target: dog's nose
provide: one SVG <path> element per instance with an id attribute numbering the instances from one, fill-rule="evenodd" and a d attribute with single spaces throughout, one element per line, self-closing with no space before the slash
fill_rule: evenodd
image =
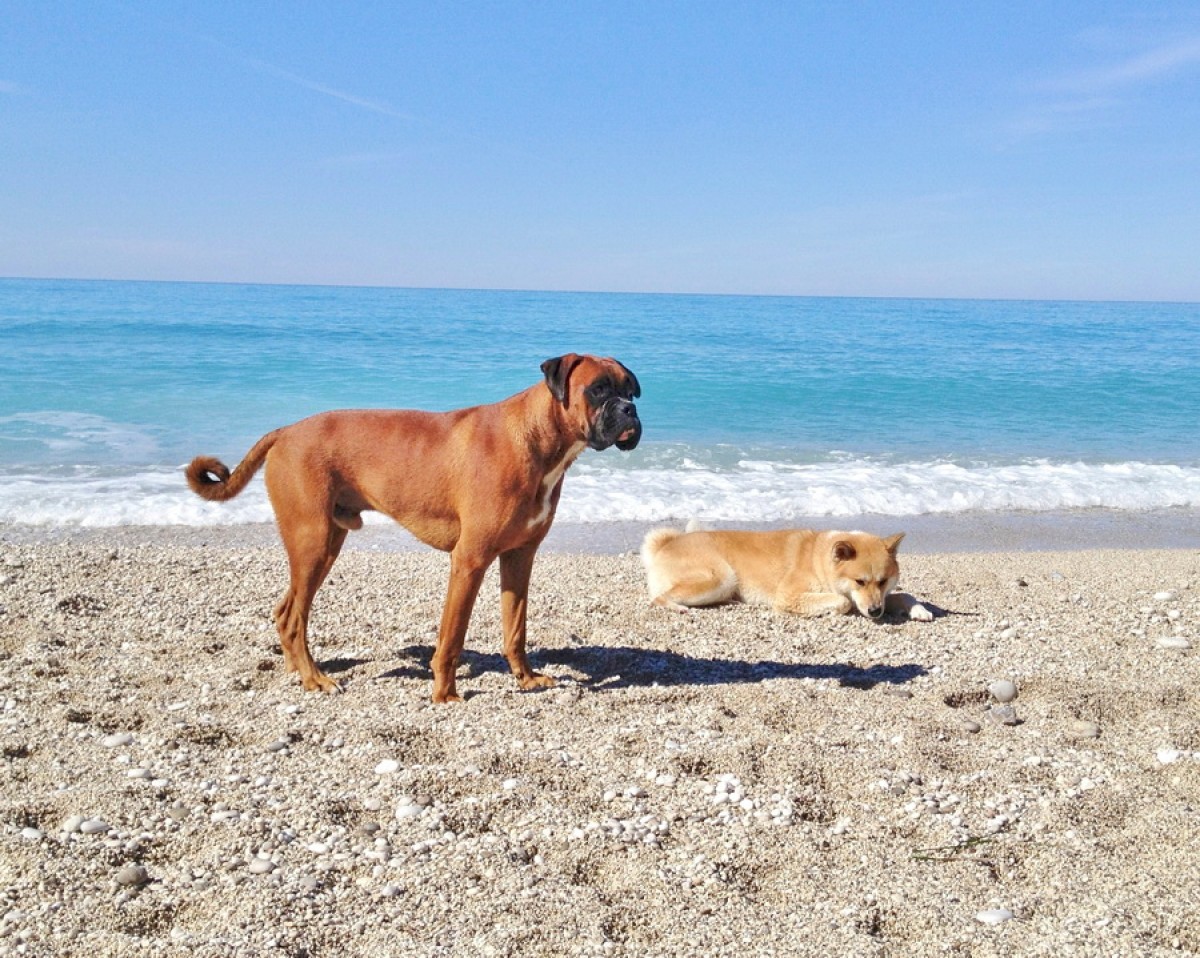
<path id="1" fill-rule="evenodd" d="M 868 609 L 868 613 L 871 618 L 878 618 L 882 616 L 884 611 L 883 607 L 881 606 L 874 606 Z"/>

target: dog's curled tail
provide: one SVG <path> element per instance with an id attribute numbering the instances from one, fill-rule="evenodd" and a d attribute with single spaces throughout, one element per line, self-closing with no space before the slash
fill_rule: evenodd
<path id="1" fill-rule="evenodd" d="M 202 498 L 209 501 L 226 501 L 238 495 L 262 466 L 268 452 L 278 439 L 280 430 L 276 430 L 262 437 L 251 449 L 233 471 L 217 458 L 209 456 L 197 456 L 184 470 L 189 487 Z"/>
<path id="2" fill-rule="evenodd" d="M 641 549 L 641 556 L 644 563 L 648 565 L 653 557 L 666 543 L 675 539 L 685 533 L 675 528 L 662 527 L 648 531 L 645 537 Z"/>

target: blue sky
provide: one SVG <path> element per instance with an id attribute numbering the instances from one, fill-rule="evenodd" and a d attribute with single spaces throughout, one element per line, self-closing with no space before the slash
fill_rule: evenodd
<path id="1" fill-rule="evenodd" d="M 1200 301 L 1200 3 L 1070 2 L 605 2 L 143 3 L 7 1 L 0 19 L 0 275 L 17 276 L 639 291 Z"/>

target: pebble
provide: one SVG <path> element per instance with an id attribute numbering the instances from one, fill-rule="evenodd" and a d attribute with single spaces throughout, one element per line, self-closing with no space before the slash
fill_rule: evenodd
<path id="1" fill-rule="evenodd" d="M 30 841 L 40 841 L 43 837 L 43 833 L 38 829 L 34 827 L 26 827 L 21 830 L 21 837 Z"/>
<path id="2" fill-rule="evenodd" d="M 417 817 L 424 811 L 423 806 L 414 802 L 406 802 L 397 806 L 395 813 L 395 817 L 400 820 Z"/>
<path id="3" fill-rule="evenodd" d="M 1190 640 L 1183 636 L 1174 635 L 1172 636 L 1162 636 L 1157 639 L 1157 645 L 1162 648 L 1171 649 L 1189 649 L 1193 646 Z"/>
<path id="4" fill-rule="evenodd" d="M 384 759 L 377 764 L 374 769 L 375 773 L 381 775 L 396 773 L 401 767 L 399 761 L 392 759 Z"/>
<path id="5" fill-rule="evenodd" d="M 973 734 L 979 732 L 981 729 L 981 724 L 971 719 L 965 719 L 961 721 L 961 727 L 965 732 Z"/>
<path id="6" fill-rule="evenodd" d="M 87 819 L 80 823 L 78 830 L 84 834 L 92 835 L 95 834 L 105 833 L 110 830 L 108 824 L 101 819 Z"/>
<path id="7" fill-rule="evenodd" d="M 133 743 L 135 737 L 130 733 L 127 732 L 123 733 L 117 733 L 111 734 L 102 739 L 102 745 L 107 748 L 123 747 Z"/>
<path id="8" fill-rule="evenodd" d="M 1163 748 L 1156 751 L 1156 757 L 1159 762 L 1164 765 L 1175 763 L 1180 758 L 1182 753 L 1179 750 L 1171 748 Z"/>
<path id="9" fill-rule="evenodd" d="M 1170 591 L 1161 591 L 1154 594 L 1154 599 L 1157 601 L 1172 601 L 1175 597 L 1175 593 Z"/>
<path id="10" fill-rule="evenodd" d="M 61 832 L 70 834 L 80 831 L 82 825 L 86 820 L 84 816 L 80 815 L 71 815 L 63 821 L 60 827 Z"/>
<path id="11" fill-rule="evenodd" d="M 982 923 L 990 925 L 998 925 L 1014 918 L 1014 914 L 1010 910 L 1001 908 L 1003 909 L 992 909 L 981 911 L 975 915 L 976 920 Z"/>
<path id="12" fill-rule="evenodd" d="M 122 886 L 133 887 L 139 886 L 146 883 L 149 879 L 148 872 L 142 865 L 130 864 L 121 868 L 117 873 L 115 877 L 116 882 Z"/>
<path id="13" fill-rule="evenodd" d="M 988 716 L 996 723 L 1008 726 L 1012 726 L 1018 724 L 1019 720 L 1016 711 L 1014 707 L 1008 704 L 991 706 L 988 710 Z"/>
<path id="14" fill-rule="evenodd" d="M 248 864 L 248 870 L 253 874 L 268 874 L 274 871 L 276 867 L 275 863 L 269 858 L 256 857 Z"/>
<path id="15" fill-rule="evenodd" d="M 1100 726 L 1096 723 L 1091 721 L 1078 719 L 1071 722 L 1068 730 L 1071 737 L 1082 739 L 1091 739 L 1098 738 L 1100 734 Z"/>
<path id="16" fill-rule="evenodd" d="M 277 740 L 266 746 L 266 751 L 273 753 L 277 753 L 287 749 L 289 743 L 285 740 Z"/>
<path id="17" fill-rule="evenodd" d="M 999 703 L 1008 703 L 1014 700 L 1017 696 L 1017 689 L 1014 683 L 1008 680 L 996 680 L 987 687 L 989 692 Z"/>

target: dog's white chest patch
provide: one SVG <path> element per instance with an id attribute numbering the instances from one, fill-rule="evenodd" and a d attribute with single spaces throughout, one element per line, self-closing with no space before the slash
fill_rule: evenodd
<path id="1" fill-rule="evenodd" d="M 547 472 L 542 482 L 541 503 L 539 511 L 528 523 L 528 528 L 532 529 L 544 524 L 551 512 L 552 494 L 555 487 L 562 478 L 566 470 L 581 453 L 586 446 L 586 442 L 578 442 L 569 449 L 561 461 Z"/>

